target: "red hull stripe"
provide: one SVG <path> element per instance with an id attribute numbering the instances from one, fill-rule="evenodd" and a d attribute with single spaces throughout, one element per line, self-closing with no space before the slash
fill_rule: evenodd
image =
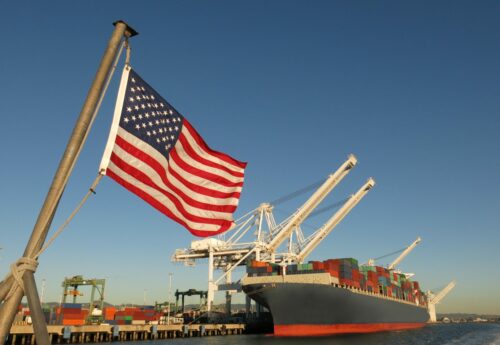
<path id="1" fill-rule="evenodd" d="M 374 323 L 372 324 L 342 324 L 320 325 L 299 324 L 291 325 L 274 325 L 274 336 L 316 336 L 351 333 L 368 333 L 384 331 L 398 330 L 413 329 L 425 327 L 425 323 Z"/>

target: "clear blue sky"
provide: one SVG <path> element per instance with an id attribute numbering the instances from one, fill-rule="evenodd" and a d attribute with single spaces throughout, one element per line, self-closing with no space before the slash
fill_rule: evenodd
<path id="1" fill-rule="evenodd" d="M 238 216 L 264 202 L 272 200 L 329 175 L 353 152 L 359 159 L 358 166 L 332 194 L 331 201 L 340 200 L 357 189 L 371 175 L 378 184 L 311 256 L 315 259 L 351 256 L 363 261 L 402 248 L 420 235 L 424 240 L 400 267 L 414 273 L 425 289 L 439 288 L 455 278 L 459 285 L 440 306 L 438 311 L 500 313 L 499 277 L 500 247 L 500 154 L 500 83 L 500 3 L 491 1 L 376 1 L 267 1 L 61 2 L 3 2 L 0 17 L 2 36 L 0 60 L 1 75 L 0 198 L 0 274 L 6 274 L 9 264 L 21 255 L 61 155 L 116 20 L 124 19 L 141 34 L 133 39 L 132 63 L 137 72 L 188 118 L 211 146 L 249 163 Z M 66 231 L 41 258 L 36 277 L 47 281 L 46 300 L 59 300 L 62 278 L 78 274 L 107 279 L 107 301 L 141 303 L 146 289 L 148 303 L 167 298 L 169 272 L 174 272 L 174 289 L 206 288 L 206 264 L 190 269 L 169 262 L 174 249 L 188 247 L 193 236 L 106 177 L 91 200 Z M 63 198 L 54 225 L 58 227 L 80 199 L 95 176 L 110 125 L 117 88 L 116 76 Z M 297 204 L 284 205 L 283 211 L 293 211 Z M 311 225 L 321 225 L 321 219 L 311 219 Z"/>

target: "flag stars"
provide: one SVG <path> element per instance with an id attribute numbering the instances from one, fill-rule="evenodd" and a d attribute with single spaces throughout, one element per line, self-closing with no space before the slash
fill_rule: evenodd
<path id="1" fill-rule="evenodd" d="M 147 107 L 143 104 L 141 104 L 141 108 L 144 109 Z"/>
<path id="2" fill-rule="evenodd" d="M 139 95 L 135 97 L 139 102 L 141 99 L 141 95 L 140 97 Z"/>
<path id="3" fill-rule="evenodd" d="M 125 124 L 126 122 L 127 124 L 130 120 L 126 117 L 124 119 Z"/>
<path id="4" fill-rule="evenodd" d="M 150 121 L 149 120 L 148 124 L 151 128 L 153 125 L 154 124 Z"/>
<path id="5" fill-rule="evenodd" d="M 144 123 L 142 123 L 142 127 L 145 128 L 148 126 Z"/>
<path id="6" fill-rule="evenodd" d="M 151 136 L 151 132 L 149 131 L 146 132 L 147 136 Z"/>
<path id="7" fill-rule="evenodd" d="M 129 100 L 130 102 L 134 102 L 135 101 L 134 97 L 130 97 Z"/>
<path id="8" fill-rule="evenodd" d="M 138 124 L 136 124 L 135 127 L 137 130 L 140 130 L 140 125 Z"/>
<path id="9" fill-rule="evenodd" d="M 132 115 L 131 118 L 133 121 L 136 121 L 136 116 Z"/>
<path id="10" fill-rule="evenodd" d="M 137 83 L 136 82 L 135 78 L 131 78 L 131 80 L 133 83 Z"/>
<path id="11" fill-rule="evenodd" d="M 156 130 L 154 130 L 152 131 L 153 135 L 156 135 L 157 134 Z"/>
<path id="12" fill-rule="evenodd" d="M 150 115 L 147 111 L 145 114 L 146 119 L 147 118 L 151 117 L 150 116 Z"/>
<path id="13" fill-rule="evenodd" d="M 135 105 L 134 108 L 137 112 L 139 109 L 140 109 L 138 105 Z"/>
<path id="14" fill-rule="evenodd" d="M 140 115 L 139 113 L 138 118 L 142 120 L 143 119 L 143 115 L 141 113 Z"/>
<path id="15" fill-rule="evenodd" d="M 160 107 L 162 107 L 163 109 L 164 105 L 161 101 L 160 103 Z"/>
<path id="16" fill-rule="evenodd" d="M 170 136 L 171 140 L 174 140 L 175 136 L 173 135 Z"/>

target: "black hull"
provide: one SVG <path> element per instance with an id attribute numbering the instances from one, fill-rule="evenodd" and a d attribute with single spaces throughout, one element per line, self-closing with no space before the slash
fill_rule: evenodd
<path id="1" fill-rule="evenodd" d="M 260 283 L 243 285 L 243 290 L 253 299 L 270 310 L 273 316 L 275 335 L 305 335 L 366 332 L 381 330 L 414 328 L 421 327 L 428 321 L 429 317 L 427 309 L 413 304 L 373 295 L 356 292 L 349 289 L 331 285 L 300 283 Z"/>

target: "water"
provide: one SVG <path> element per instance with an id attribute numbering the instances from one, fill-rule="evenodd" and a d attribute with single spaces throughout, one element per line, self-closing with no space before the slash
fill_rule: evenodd
<path id="1" fill-rule="evenodd" d="M 422 344 L 441 345 L 500 345 L 500 324 L 470 324 L 443 324 L 429 325 L 421 329 L 415 330 L 354 335 L 342 335 L 326 337 L 304 338 L 283 338 L 266 335 L 250 335 L 216 336 L 197 338 L 185 338 L 135 342 L 120 342 L 120 345 L 206 345 L 299 345 L 303 344 L 314 345 L 369 345 L 374 344 L 397 345 L 418 345 Z"/>

